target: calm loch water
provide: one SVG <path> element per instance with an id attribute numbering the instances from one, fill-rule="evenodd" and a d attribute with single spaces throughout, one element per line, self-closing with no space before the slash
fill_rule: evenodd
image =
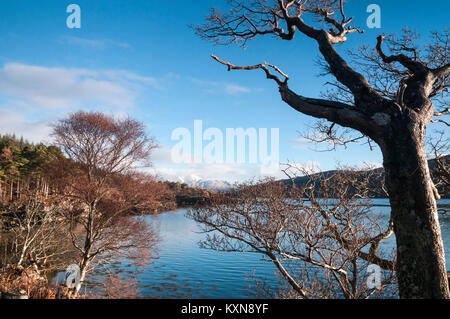
<path id="1" fill-rule="evenodd" d="M 269 262 L 263 261 L 260 255 L 248 253 L 224 253 L 199 248 L 198 243 L 205 235 L 199 233 L 199 224 L 185 217 L 186 210 L 180 208 L 179 210 L 146 217 L 149 223 L 155 224 L 160 233 L 161 240 L 158 251 L 158 258 L 154 259 L 142 272 L 136 275 L 139 282 L 142 295 L 147 298 L 250 298 L 255 297 L 255 279 L 277 288 L 278 282 L 275 273 L 275 267 Z M 447 265 L 450 269 L 450 221 L 448 217 L 441 217 L 445 249 L 446 247 Z M 387 199 L 376 199 L 373 204 L 382 205 L 374 208 L 377 212 L 382 212 L 388 219 L 389 209 Z M 133 271 L 132 267 L 123 264 L 119 266 L 124 271 Z M 394 237 L 384 245 L 393 247 Z M 450 200 L 441 200 L 440 204 L 450 204 Z"/>
<path id="2" fill-rule="evenodd" d="M 148 221 L 156 224 L 160 234 L 161 241 L 158 248 L 157 258 L 137 277 L 141 285 L 141 294 L 147 298 L 251 298 L 255 287 L 255 280 L 265 281 L 269 284 L 276 285 L 277 281 L 274 273 L 275 268 L 271 263 L 261 260 L 261 255 L 249 253 L 226 253 L 198 248 L 198 242 L 205 237 L 199 233 L 200 228 L 197 223 L 185 217 L 186 210 L 180 208 L 179 210 L 147 217 Z"/>

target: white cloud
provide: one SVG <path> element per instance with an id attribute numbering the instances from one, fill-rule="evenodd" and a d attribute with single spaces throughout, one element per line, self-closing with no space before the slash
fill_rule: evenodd
<path id="1" fill-rule="evenodd" d="M 123 70 L 105 70 L 101 72 L 108 80 L 114 81 L 118 81 L 120 83 L 127 84 L 128 86 L 132 86 L 136 88 L 141 88 L 145 86 L 151 87 L 157 89 L 163 89 L 161 82 L 163 81 L 153 77 L 143 76 L 137 74 L 129 71 Z"/>
<path id="2" fill-rule="evenodd" d="M 312 174 L 317 173 L 321 171 L 321 166 L 320 162 L 316 161 L 307 161 L 299 163 L 291 162 L 281 164 L 282 169 L 287 173 L 284 173 L 283 173 L 285 177 L 283 178 L 288 178 L 287 174 L 291 177 L 297 177 L 305 175 L 305 173 L 310 174 Z"/>
<path id="3" fill-rule="evenodd" d="M 257 165 L 235 164 L 209 164 L 203 163 L 188 165 L 184 164 L 174 165 L 165 165 L 155 162 L 152 172 L 166 179 L 174 181 L 187 181 L 210 180 L 221 180 L 231 182 L 241 182 L 255 177 L 262 176 L 260 173 L 260 167 Z"/>
<path id="4" fill-rule="evenodd" d="M 253 90 L 250 88 L 238 85 L 234 83 L 224 82 L 208 81 L 197 79 L 198 78 L 189 77 L 188 79 L 192 82 L 202 87 L 205 92 L 215 94 L 220 93 L 224 93 L 230 95 L 235 95 L 245 93 L 249 93 Z"/>
<path id="5" fill-rule="evenodd" d="M 249 93 L 251 90 L 249 88 L 241 86 L 235 84 L 227 83 L 223 83 L 225 92 L 232 95 L 242 93 Z"/>
<path id="6" fill-rule="evenodd" d="M 2 109 L 0 107 L 0 134 L 16 134 L 17 137 L 23 136 L 26 140 L 37 143 L 42 142 L 48 142 L 51 131 L 48 120 L 30 120 L 26 118 L 22 115 L 12 110 Z"/>
<path id="7" fill-rule="evenodd" d="M 155 150 L 153 150 L 151 157 L 152 162 L 157 163 L 172 163 L 172 161 L 171 148 L 163 145 L 159 145 Z"/>
<path id="8" fill-rule="evenodd" d="M 379 162 L 370 162 L 364 161 L 357 165 L 356 164 L 356 168 L 364 170 L 367 170 L 381 168 L 383 167 L 383 163 Z"/>
<path id="9" fill-rule="evenodd" d="M 295 145 L 292 147 L 297 150 L 309 150 L 311 149 L 310 144 L 311 146 L 311 141 L 305 138 L 299 138 L 291 140 L 288 142 Z"/>
<path id="10" fill-rule="evenodd" d="M 287 179 L 287 175 L 281 170 L 285 168 L 281 163 L 280 166 L 265 166 L 257 164 L 241 163 L 188 163 L 190 164 L 183 163 L 177 164 L 172 162 L 171 153 L 171 148 L 164 145 L 154 151 L 152 158 L 153 166 L 149 171 L 165 179 L 176 181 L 204 181 L 217 180 L 226 181 L 231 183 L 240 182 L 256 178 L 257 179 L 268 177 L 273 177 L 277 179 Z M 316 172 L 320 170 L 320 163 L 315 161 L 309 161 L 301 163 L 289 163 L 298 168 L 304 168 L 311 172 Z"/>
<path id="11" fill-rule="evenodd" d="M 14 133 L 34 142 L 38 142 L 49 139 L 50 129 L 47 124 L 58 117 L 68 112 L 80 109 L 101 111 L 118 116 L 128 113 L 141 93 L 147 88 L 161 89 L 160 81 L 156 78 L 143 76 L 126 70 L 94 70 L 78 68 L 48 67 L 15 63 L 7 63 L 0 67 L 0 133 Z"/>
<path id="12" fill-rule="evenodd" d="M 281 164 L 280 167 L 268 167 L 252 164 L 209 164 L 203 163 L 192 165 L 181 164 L 177 165 L 164 164 L 155 162 L 153 167 L 150 172 L 158 175 L 165 179 L 175 181 L 197 181 L 201 180 L 206 181 L 216 180 L 225 181 L 231 183 L 242 182 L 253 179 L 262 179 L 268 177 L 272 177 L 276 179 L 286 179 L 289 177 L 281 170 L 284 168 Z M 320 172 L 320 163 L 316 162 L 306 162 L 304 163 L 293 163 L 297 169 L 290 172 L 299 176 L 303 173 L 300 169 L 305 169 L 310 173 Z"/>
<path id="13" fill-rule="evenodd" d="M 126 109 L 132 107 L 137 96 L 142 89 L 150 87 L 155 88 L 160 88 L 157 78 L 145 77 L 125 70 L 94 70 L 71 68 L 52 68 L 14 63 L 7 63 L 0 70 L 0 94 L 8 99 L 10 107 L 27 107 L 31 110 L 46 108 L 59 108 L 78 107 L 82 105 L 100 105 L 106 108 L 119 108 Z"/>

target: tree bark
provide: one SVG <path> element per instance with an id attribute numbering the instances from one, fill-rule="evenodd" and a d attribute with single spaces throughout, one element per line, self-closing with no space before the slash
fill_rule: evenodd
<path id="1" fill-rule="evenodd" d="M 420 90 L 415 87 L 408 92 L 409 102 L 413 107 L 390 113 L 379 112 L 370 117 L 359 115 L 357 110 L 349 109 L 338 103 L 327 102 L 322 100 L 305 98 L 297 95 L 287 88 L 282 86 L 280 92 L 283 100 L 299 112 L 319 118 L 324 118 L 339 125 L 354 128 L 375 140 L 383 152 L 384 167 L 386 172 L 386 184 L 389 194 L 393 221 L 397 244 L 397 272 L 399 288 L 401 298 L 450 298 L 450 294 L 445 262 L 445 256 L 438 216 L 436 200 L 439 196 L 431 178 L 426 155 L 424 139 L 426 128 L 433 110 L 432 105 L 427 99 L 421 99 Z M 395 109 L 393 105 L 385 111 Z"/>
<path id="2" fill-rule="evenodd" d="M 391 209 L 397 245 L 397 266 L 396 270 L 400 294 L 400 298 L 450 298 L 449 285 L 446 271 L 445 256 L 436 203 L 437 191 L 431 179 L 425 149 L 424 136 L 426 127 L 421 120 L 416 120 L 414 116 L 415 112 L 408 113 L 398 117 L 393 117 L 389 132 L 379 143 L 382 150 L 386 175 L 386 184 L 390 199 Z"/>
<path id="3" fill-rule="evenodd" d="M 276 81 L 283 101 L 299 112 L 356 130 L 379 144 L 382 149 L 386 174 L 386 183 L 389 191 L 398 250 L 397 259 L 397 272 L 401 298 L 450 298 L 449 287 L 445 270 L 445 258 L 436 205 L 437 192 L 431 180 L 425 152 L 424 139 L 425 129 L 434 114 L 434 106 L 430 98 L 446 89 L 445 78 L 450 72 L 450 64 L 444 59 L 438 68 L 431 69 L 432 61 L 426 62 L 398 52 L 411 51 L 399 42 L 394 47 L 395 56 L 384 54 L 382 47 L 384 36 L 378 36 L 376 50 L 384 64 L 392 64 L 395 72 L 391 73 L 383 64 L 376 62 L 381 72 L 371 77 L 376 81 L 390 77 L 395 73 L 399 73 L 387 81 L 399 80 L 398 89 L 395 99 L 383 86 L 372 86 L 363 74 L 353 69 L 337 51 L 334 45 L 346 42 L 348 34 L 361 30 L 348 25 L 353 19 L 347 19 L 343 11 L 344 1 L 340 1 L 341 22 L 333 18 L 335 10 L 328 4 L 318 0 L 312 15 L 332 28 L 327 31 L 321 25 L 317 28 L 303 20 L 306 12 L 303 5 L 296 2 L 278 0 L 277 5 L 258 2 L 252 6 L 242 5 L 243 1 L 233 1 L 233 7 L 227 15 L 220 15 L 214 10 L 205 25 L 195 28 L 201 37 L 214 40 L 218 43 L 236 43 L 241 39 L 244 46 L 248 40 L 260 35 L 271 34 L 285 40 L 293 40 L 296 30 L 319 43 L 320 52 L 326 62 L 327 69 L 343 87 L 339 88 L 354 96 L 350 104 L 298 95 L 288 88 L 289 77 L 278 68 L 266 63 L 252 66 L 237 66 L 213 56 L 215 60 L 227 66 L 229 70 L 246 70 L 263 69 L 267 78 Z M 284 81 L 269 71 L 273 69 L 284 77 Z M 448 43 L 443 42 L 438 48 L 448 49 Z M 285 23 L 287 32 L 279 26 Z M 370 57 L 370 64 L 378 57 Z M 273 16 L 273 9 L 280 13 Z M 440 58 L 428 56 L 434 60 Z M 399 70 L 397 63 L 403 66 Z"/>
<path id="4" fill-rule="evenodd" d="M 74 294 L 77 295 L 78 295 L 84 282 L 86 278 L 87 272 L 90 262 L 91 261 L 87 258 L 83 258 L 83 259 L 80 266 L 80 277 L 79 281 L 76 285 L 74 290 Z"/>

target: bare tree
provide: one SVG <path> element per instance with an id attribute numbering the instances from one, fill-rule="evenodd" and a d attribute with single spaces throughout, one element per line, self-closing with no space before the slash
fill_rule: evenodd
<path id="1" fill-rule="evenodd" d="M 448 190 L 450 190 L 450 164 L 449 159 L 450 143 L 449 139 L 445 137 L 445 133 L 442 131 L 438 131 L 437 138 L 433 139 L 433 138 L 429 139 L 429 144 L 431 148 L 431 152 L 434 157 L 435 161 L 435 166 L 433 172 L 437 180 L 436 186 L 442 185 Z"/>
<path id="2" fill-rule="evenodd" d="M 268 78 L 275 81 L 283 101 L 299 112 L 328 121 L 335 125 L 356 130 L 376 143 L 382 151 L 386 176 L 386 185 L 389 195 L 397 245 L 397 275 L 401 298 L 450 298 L 450 291 L 447 277 L 444 251 L 436 204 L 437 191 L 431 179 L 426 156 L 424 138 L 427 125 L 433 121 L 433 116 L 441 116 L 450 112 L 445 106 L 450 68 L 448 49 L 448 32 L 435 33 L 432 41 L 423 54 L 410 45 L 414 42 L 410 35 L 397 41 L 380 35 L 374 48 L 378 58 L 367 62 L 375 68 L 365 70 L 366 76 L 351 67 L 337 51 L 336 45 L 344 43 L 350 34 L 363 31 L 352 25 L 352 18 L 348 18 L 344 12 L 344 0 L 229 0 L 230 10 L 224 13 L 212 8 L 205 24 L 195 27 L 196 32 L 203 38 L 218 44 L 234 44 L 246 46 L 248 41 L 263 35 L 271 35 L 282 40 L 292 40 L 299 33 L 316 42 L 328 71 L 335 79 L 339 92 L 347 92 L 347 100 L 309 98 L 296 93 L 288 85 L 289 77 L 277 66 L 266 63 L 249 66 L 238 66 L 213 56 L 215 60 L 227 66 L 229 70 L 263 70 Z M 369 72 L 375 69 L 387 85 L 377 83 Z M 439 96 L 443 110 L 435 110 L 434 103 Z M 392 54 L 385 53 L 383 46 L 385 42 L 389 43 Z"/>
<path id="3" fill-rule="evenodd" d="M 289 185 L 269 180 L 254 184 L 243 184 L 228 194 L 219 194 L 210 206 L 193 209 L 187 215 L 202 224 L 207 235 L 206 240 L 201 243 L 201 247 L 229 252 L 252 252 L 262 254 L 275 265 L 281 276 L 289 285 L 289 289 L 278 296 L 287 294 L 291 298 L 368 298 L 375 295 L 387 297 L 392 295 L 395 263 L 392 252 L 380 248 L 381 242 L 393 235 L 393 222 L 388 222 L 375 213 L 371 204 L 365 198 L 368 194 L 372 176 L 369 172 L 345 170 L 327 176 L 320 174 L 308 175 L 308 182 L 300 188 L 294 183 Z M 381 268 L 379 285 L 375 287 L 367 284 L 370 274 L 367 269 L 370 265 L 376 265 Z M 297 171 L 290 166 L 289 175 Z"/>
<path id="4" fill-rule="evenodd" d="M 58 206 L 59 196 L 41 196 L 36 190 L 22 193 L 21 198 L 3 207 L 8 211 L 0 219 L 3 223 L 2 231 L 4 233 L 2 246 L 9 252 L 4 256 L 3 267 L 7 263 L 11 266 L 25 268 L 33 266 L 38 270 L 38 266 L 45 269 L 46 271 L 59 269 L 62 264 L 64 264 L 65 256 L 69 255 L 72 250 L 69 243 L 65 238 L 65 233 L 66 225 L 60 217 L 58 213 Z"/>
<path id="5" fill-rule="evenodd" d="M 79 290 L 89 270 L 100 262 L 106 262 L 126 256 L 144 262 L 149 256 L 149 250 L 155 245 L 156 235 L 142 217 L 130 215 L 145 213 L 152 196 L 147 184 L 146 176 L 135 172 L 135 166 L 147 163 L 151 151 L 155 146 L 154 141 L 147 136 L 143 124 L 129 118 L 119 119 L 99 113 L 77 112 L 55 124 L 53 134 L 56 143 L 69 158 L 55 163 L 51 171 L 53 183 L 60 186 L 60 192 L 66 194 L 70 207 L 61 211 L 69 225 L 69 232 L 73 245 L 79 253 L 80 283 L 75 289 Z"/>

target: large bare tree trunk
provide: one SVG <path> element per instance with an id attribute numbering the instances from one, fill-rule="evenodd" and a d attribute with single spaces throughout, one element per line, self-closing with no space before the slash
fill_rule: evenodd
<path id="1" fill-rule="evenodd" d="M 391 133 L 381 145 L 384 159 L 384 166 L 386 173 L 386 184 L 389 194 L 392 214 L 397 244 L 397 274 L 400 293 L 400 298 L 449 298 L 450 294 L 446 270 L 444 249 L 438 217 L 436 202 L 437 192 L 431 179 L 427 161 L 424 142 L 425 126 L 406 116 L 394 121 Z"/>
<path id="2" fill-rule="evenodd" d="M 436 113 L 432 100 L 441 93 L 448 89 L 448 76 L 450 72 L 450 64 L 445 53 L 448 49 L 448 35 L 437 35 L 435 42 L 425 48 L 431 53 L 423 56 L 412 45 L 414 38 L 406 31 L 403 40 L 391 39 L 391 55 L 385 54 L 382 47 L 385 36 L 379 35 L 373 56 L 362 55 L 364 62 L 359 65 L 364 68 L 372 66 L 377 71 L 367 70 L 366 76 L 351 67 L 337 51 L 334 45 L 345 42 L 350 34 L 361 30 L 350 25 L 352 18 L 347 18 L 344 11 L 344 1 L 308 1 L 306 8 L 303 2 L 281 0 L 270 2 L 257 1 L 249 5 L 248 1 L 236 0 L 227 14 L 220 14 L 213 9 L 207 23 L 197 27 L 196 31 L 201 37 L 222 44 L 236 43 L 245 46 L 248 41 L 260 35 L 271 34 L 283 40 L 292 40 L 298 32 L 316 41 L 324 61 L 324 68 L 335 77 L 339 95 L 330 94 L 328 99 L 310 98 L 296 93 L 288 87 L 289 76 L 278 67 L 267 63 L 243 66 L 233 64 L 212 56 L 217 61 L 227 66 L 228 70 L 263 70 L 267 78 L 276 81 L 283 100 L 297 111 L 332 123 L 324 133 L 332 140 L 336 140 L 332 130 L 335 124 L 354 129 L 379 144 L 383 152 L 387 186 L 389 191 L 398 249 L 398 276 L 400 296 L 404 298 L 450 298 L 449 287 L 445 270 L 445 258 L 437 212 L 436 201 L 437 194 L 431 179 L 426 159 L 424 143 L 425 127 L 433 120 L 433 116 L 439 116 L 450 113 L 450 108 Z M 317 18 L 322 24 L 306 22 L 304 18 L 308 13 L 310 18 Z"/>

